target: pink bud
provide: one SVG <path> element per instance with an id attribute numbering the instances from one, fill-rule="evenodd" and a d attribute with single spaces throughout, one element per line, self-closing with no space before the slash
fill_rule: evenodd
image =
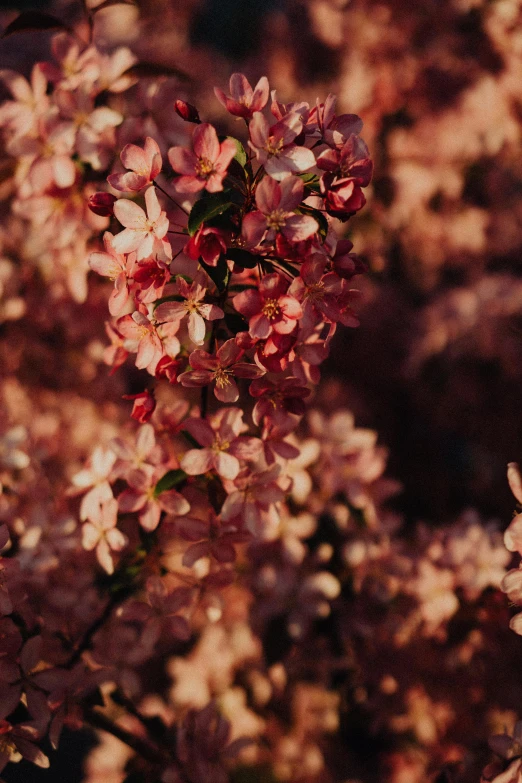
<path id="1" fill-rule="evenodd" d="M 151 417 L 156 406 L 156 402 L 152 394 L 147 389 L 145 391 L 135 395 L 123 395 L 123 399 L 134 400 L 133 408 L 130 416 L 141 423 L 146 423 Z"/>
<path id="2" fill-rule="evenodd" d="M 91 211 L 97 215 L 105 217 L 109 217 L 113 215 L 113 206 L 118 197 L 106 192 L 96 192 L 88 198 L 88 206 Z"/>
<path id="3" fill-rule="evenodd" d="M 194 106 L 182 100 L 179 99 L 175 101 L 174 105 L 176 113 L 185 121 L 190 122 L 196 124 L 200 124 L 201 122 L 198 111 Z"/>

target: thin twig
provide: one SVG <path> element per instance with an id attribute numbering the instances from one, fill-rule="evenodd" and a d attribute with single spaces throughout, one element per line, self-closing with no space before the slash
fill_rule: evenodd
<path id="1" fill-rule="evenodd" d="M 153 185 L 159 189 L 163 194 L 173 202 L 175 206 L 176 206 L 188 216 L 189 214 L 186 209 L 179 204 L 162 186 L 158 184 L 156 180 L 153 180 Z"/>
<path id="2" fill-rule="evenodd" d="M 148 761 L 156 765 L 166 758 L 161 749 L 148 740 L 138 737 L 131 732 L 125 729 L 97 710 L 93 708 L 86 708 L 84 711 L 84 720 L 93 727 L 108 732 L 130 747 L 138 754 Z"/>

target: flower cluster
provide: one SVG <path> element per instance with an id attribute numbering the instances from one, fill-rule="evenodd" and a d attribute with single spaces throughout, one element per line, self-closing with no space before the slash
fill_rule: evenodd
<path id="1" fill-rule="evenodd" d="M 64 288 L 78 301 L 83 301 L 87 293 L 86 276 L 88 268 L 85 262 L 89 239 L 106 225 L 106 218 L 88 209 L 87 200 L 94 193 L 97 174 L 105 171 L 113 158 L 116 145 L 116 132 L 124 120 L 123 114 L 107 105 L 103 97 L 127 90 L 133 80 L 126 72 L 136 59 L 127 48 L 121 48 L 110 55 L 101 54 L 94 46 L 84 48 L 69 34 L 61 33 L 54 37 L 52 47 L 53 61 L 34 64 L 29 81 L 15 71 L 3 69 L 0 78 L 13 98 L 4 102 L 0 110 L 0 127 L 3 132 L 7 152 L 18 161 L 13 179 L 14 199 L 11 210 L 27 224 L 16 253 L 31 260 L 49 282 L 54 295 L 63 295 Z"/>
<path id="2" fill-rule="evenodd" d="M 513 707 L 522 696 L 517 669 L 517 636 L 509 632 L 501 584 L 513 602 L 521 600 L 520 567 L 507 572 L 512 552 L 521 551 L 518 515 L 502 539 L 495 521 L 469 509 L 436 526 L 402 517 L 399 483 L 385 476 L 387 453 L 373 430 L 358 426 L 333 382 L 315 393 L 339 327 L 357 326 L 355 276 L 372 296 L 376 289 L 345 231 L 348 220 L 364 206 L 373 168 L 358 115 L 338 112 L 333 94 L 314 102 L 282 103 L 273 74 L 252 85 L 238 72 L 201 112 L 182 98 L 184 87 L 157 74 L 159 66 L 139 62 L 124 48 L 105 55 L 69 33 L 52 37 L 53 62 L 35 65 L 30 82 L 12 71 L 1 73 L 11 98 L 0 106 L 0 122 L 12 171 L 7 175 L 8 219 L 0 228 L 0 361 L 7 369 L 0 383 L 0 768 L 23 759 L 44 767 L 52 763 L 64 729 L 94 728 L 99 742 L 86 759 L 84 783 L 243 783 L 247 781 L 409 783 L 451 779 L 460 759 L 468 782 L 484 762 L 480 741 L 513 725 L 490 744 L 505 759 L 485 769 L 484 780 L 510 781 L 520 775 L 519 726 Z M 496 273 L 473 287 L 474 299 L 442 293 L 425 318 L 449 321 L 457 308 L 458 329 L 448 325 L 447 344 L 499 312 L 516 313 L 519 290 Z M 405 340 L 410 374 L 442 345 L 427 322 L 425 339 Z M 362 242 L 360 223 L 352 239 L 373 264 L 370 232 Z M 512 465 L 509 476 L 517 499 L 522 503 L 519 473 Z M 364 336 L 367 372 L 373 373 L 371 334 Z M 107 345 L 101 334 L 108 301 Z M 507 670 L 497 677 L 500 655 Z"/>

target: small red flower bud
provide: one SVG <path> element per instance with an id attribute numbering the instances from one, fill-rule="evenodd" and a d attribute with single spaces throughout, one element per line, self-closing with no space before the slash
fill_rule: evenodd
<path id="1" fill-rule="evenodd" d="M 141 423 L 146 423 L 151 417 L 156 406 L 156 402 L 152 394 L 147 389 L 145 391 L 135 395 L 123 395 L 123 399 L 134 400 L 133 408 L 130 416 Z"/>
<path id="2" fill-rule="evenodd" d="M 116 196 L 106 192 L 96 192 L 88 198 L 88 206 L 91 211 L 97 215 L 105 217 L 109 217 L 113 215 L 113 205 L 117 199 Z"/>
<path id="3" fill-rule="evenodd" d="M 176 383 L 179 372 L 181 366 L 181 362 L 170 358 L 169 356 L 165 355 L 159 361 L 156 368 L 155 377 L 167 379 L 172 384 Z"/>
<path id="4" fill-rule="evenodd" d="M 190 122 L 196 124 L 200 124 L 201 122 L 198 111 L 194 106 L 182 100 L 179 99 L 175 101 L 174 105 L 176 113 L 185 121 Z"/>

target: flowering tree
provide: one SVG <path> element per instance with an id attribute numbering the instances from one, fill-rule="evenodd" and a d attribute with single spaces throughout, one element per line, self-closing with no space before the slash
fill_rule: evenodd
<path id="1" fill-rule="evenodd" d="M 490 713 L 472 714 L 460 695 L 482 686 L 474 669 L 463 670 L 471 658 L 491 667 L 499 628 L 495 589 L 502 583 L 513 601 L 520 599 L 519 568 L 505 575 L 511 552 L 520 551 L 517 516 L 503 539 L 472 511 L 434 531 L 421 524 L 407 531 L 388 502 L 401 487 L 384 476 L 386 456 L 373 431 L 356 427 L 352 413 L 312 402 L 337 326 L 357 327 L 355 278 L 368 270 L 344 234 L 347 221 L 364 207 L 373 167 L 358 115 L 336 112 L 335 97 L 284 105 L 263 76 L 253 88 L 243 74 L 232 74 L 228 93 L 216 86 L 215 97 L 242 129 L 235 137 L 202 120 L 197 109 L 158 84 L 126 48 L 106 55 L 64 30 L 52 38 L 53 61 L 35 64 L 30 81 L 11 70 L 0 74 L 11 97 L 0 106 L 0 121 L 12 170 L 4 243 L 7 256 L 3 317 L 31 334 L 21 350 L 10 335 L 0 445 L 0 628 L 0 768 L 23 759 L 46 768 L 65 727 L 98 729 L 100 743 L 87 760 L 85 781 L 181 783 L 241 781 L 342 781 L 349 777 L 398 780 L 406 767 L 415 781 L 451 765 L 466 742 L 460 734 L 446 736 L 453 721 L 481 738 L 492 732 Z M 19 381 L 40 331 L 45 339 L 62 330 L 68 366 L 52 366 L 53 393 Z M 358 724 L 389 747 L 379 768 L 362 770 L 356 740 L 344 741 Z M 485 779 L 509 780 L 521 768 L 516 736 L 492 741 L 510 763 L 486 769 Z M 16 20 L 7 31 L 61 26 L 55 18 L 36 13 Z M 420 752 L 399 750 L 403 737 L 414 737 Z M 519 474 L 511 467 L 511 485 L 521 503 Z M 112 282 L 112 290 L 93 275 L 89 294 L 88 269 Z M 110 347 L 100 332 L 107 304 L 111 318 L 105 325 Z M 483 613 L 480 634 L 468 618 Z"/>

